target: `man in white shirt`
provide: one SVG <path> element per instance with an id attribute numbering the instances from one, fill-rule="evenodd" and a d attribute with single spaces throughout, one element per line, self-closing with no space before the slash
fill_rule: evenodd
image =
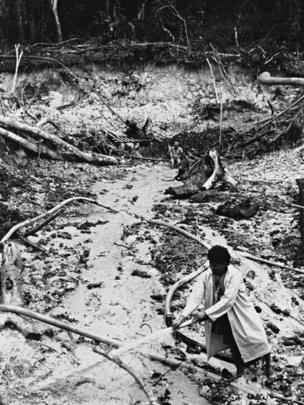
<path id="1" fill-rule="evenodd" d="M 237 376 L 242 376 L 244 368 L 244 364 L 264 356 L 266 363 L 266 375 L 271 375 L 270 348 L 262 322 L 247 295 L 241 272 L 229 265 L 230 261 L 230 254 L 225 247 L 217 245 L 212 247 L 208 253 L 210 268 L 199 277 L 189 297 L 185 308 L 173 324 L 174 329 L 178 327 L 191 313 L 203 306 L 198 315 L 198 319 L 205 322 L 206 344 L 208 359 L 223 350 L 230 348 L 237 371 Z"/>

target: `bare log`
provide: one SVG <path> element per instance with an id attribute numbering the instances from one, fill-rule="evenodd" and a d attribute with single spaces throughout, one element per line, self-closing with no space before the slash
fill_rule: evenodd
<path id="1" fill-rule="evenodd" d="M 17 230 L 23 227 L 30 225 L 51 215 L 58 211 L 66 205 L 74 201 L 86 201 L 107 209 L 114 213 L 118 213 L 115 210 L 96 201 L 95 200 L 84 197 L 72 197 L 66 200 L 65 200 L 48 211 L 33 218 L 24 221 L 18 224 L 17 224 L 12 228 L 9 231 L 0 241 L 0 245 L 5 243 Z"/>
<path id="2" fill-rule="evenodd" d="M 101 355 L 107 359 L 113 362 L 121 368 L 128 372 L 134 379 L 141 389 L 145 394 L 148 400 L 150 405 L 158 405 L 158 403 L 157 399 L 151 391 L 146 388 L 144 383 L 142 379 L 134 369 L 133 369 L 119 358 L 115 357 L 109 353 L 106 352 L 101 350 L 102 349 L 93 348 L 94 352 Z"/>
<path id="3" fill-rule="evenodd" d="M 62 322 L 58 320 L 38 313 L 19 306 L 13 305 L 8 305 L 0 304 L 0 312 L 8 312 L 23 316 L 25 316 L 42 322 L 59 328 L 66 331 L 70 332 L 75 333 L 81 336 L 86 337 L 100 343 L 102 343 L 116 347 L 119 347 L 121 344 L 121 342 L 117 340 L 104 337 L 98 335 L 78 328 L 72 325 Z"/>
<path id="4" fill-rule="evenodd" d="M 270 85 L 297 85 L 304 86 L 304 78 L 299 78 L 295 77 L 291 78 L 285 77 L 272 77 L 270 73 L 268 72 L 262 72 L 258 77 L 258 81 L 263 84 Z"/>
<path id="5" fill-rule="evenodd" d="M 119 340 L 102 336 L 86 330 L 81 329 L 75 326 L 41 314 L 37 312 L 18 306 L 12 305 L 8 305 L 0 304 L 0 312 L 7 312 L 22 316 L 28 317 L 50 325 L 54 326 L 58 328 L 87 338 L 99 343 L 102 343 L 117 348 L 117 353 L 115 350 L 110 354 L 117 355 L 120 353 L 118 351 L 120 347 L 122 353 L 137 347 L 145 343 L 164 335 L 168 335 L 172 333 L 172 328 L 166 328 L 156 332 L 141 339 L 129 342 L 123 345 L 123 343 Z M 143 351 L 144 354 L 148 356 L 152 360 L 158 360 L 158 354 Z M 185 322 L 181 327 L 188 326 L 190 323 Z"/>
<path id="6" fill-rule="evenodd" d="M 38 155 L 42 154 L 52 159 L 53 160 L 64 160 L 63 156 L 41 145 L 37 145 L 28 141 L 22 137 L 2 128 L 0 128 L 0 136 L 1 136 L 14 142 L 20 145 L 25 149 L 35 153 Z"/>
<path id="7" fill-rule="evenodd" d="M 259 263 L 266 264 L 270 266 L 278 267 L 283 269 L 293 271 L 300 274 L 304 274 L 304 270 L 293 267 L 287 266 L 278 262 L 275 262 L 265 259 L 252 255 L 252 254 L 237 250 L 236 251 L 243 257 Z"/>
<path id="8" fill-rule="evenodd" d="M 13 128 L 19 131 L 24 131 L 37 138 L 46 140 L 58 146 L 63 147 L 72 152 L 75 156 L 81 160 L 89 163 L 104 164 L 118 164 L 117 159 L 114 157 L 100 154 L 96 154 L 84 152 L 80 151 L 79 149 L 58 137 L 43 130 L 41 128 L 33 127 L 25 123 L 19 122 L 13 119 L 0 116 L 0 124 L 6 127 Z M 58 153 L 55 160 L 61 160 L 64 158 L 62 157 L 58 159 Z M 42 152 L 41 147 L 39 149 L 41 153 L 45 154 L 46 150 Z M 51 157 L 48 152 L 47 155 Z M 33 151 L 37 153 L 34 149 Z"/>
<path id="9" fill-rule="evenodd" d="M 0 305 L 0 312 L 9 312 L 32 318 L 57 327 L 70 332 L 75 333 L 101 343 L 107 344 L 116 347 L 122 347 L 122 342 L 112 339 L 103 337 L 80 329 L 57 320 L 20 307 L 8 305 Z M 174 359 L 170 359 L 166 357 L 162 356 L 157 353 L 153 353 L 142 351 L 143 354 L 152 360 L 161 362 L 173 368 L 197 369 L 199 371 L 201 369 L 193 365 Z M 240 386 L 234 382 L 231 382 L 230 385 L 245 392 L 255 394 L 255 391 L 251 390 L 244 386 Z M 222 377 L 210 372 L 205 373 L 206 378 L 210 378 L 216 381 L 222 380 Z M 271 391 L 267 391 L 268 395 L 272 397 L 282 399 L 282 397 Z M 167 328 L 162 331 L 172 330 L 172 328 Z M 301 404 L 298 400 L 293 402 Z M 289 398 L 285 399 L 289 401 Z"/>

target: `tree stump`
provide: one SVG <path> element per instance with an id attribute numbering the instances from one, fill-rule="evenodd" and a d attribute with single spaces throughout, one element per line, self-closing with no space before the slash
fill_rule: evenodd
<path id="1" fill-rule="evenodd" d="M 8 242 L 3 245 L 2 263 L 0 271 L 0 303 L 3 305 L 8 305 L 23 306 L 22 291 L 22 279 L 21 275 L 22 267 L 22 259 L 17 245 L 13 242 Z M 30 322 L 16 315 L 7 313 L 0 313 L 0 330 L 2 330 L 8 326 L 15 328 L 27 338 L 37 339 L 41 337 L 41 335 Z"/>
<path id="2" fill-rule="evenodd" d="M 189 198 L 203 191 L 207 191 L 215 187 L 215 185 L 221 182 L 229 183 L 235 186 L 236 184 L 232 178 L 226 174 L 217 149 L 212 149 L 206 157 L 197 160 L 183 175 L 180 179 L 185 181 L 185 184 L 181 186 L 171 187 L 166 190 L 164 194 L 169 194 L 177 198 Z"/>

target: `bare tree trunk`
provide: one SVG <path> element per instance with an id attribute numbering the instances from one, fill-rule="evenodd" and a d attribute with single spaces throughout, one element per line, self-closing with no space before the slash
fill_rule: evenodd
<path id="1" fill-rule="evenodd" d="M 270 73 L 268 72 L 262 72 L 258 77 L 258 81 L 263 84 L 270 85 L 297 85 L 304 86 L 304 78 L 292 77 L 293 78 L 285 77 L 272 77 Z"/>
<path id="2" fill-rule="evenodd" d="M 117 162 L 116 158 L 106 155 L 83 152 L 74 146 L 63 140 L 55 135 L 49 133 L 41 129 L 30 126 L 25 123 L 22 123 L 12 119 L 0 116 L 0 124 L 6 127 L 10 127 L 15 129 L 19 131 L 24 131 L 35 137 L 46 140 L 51 142 L 55 145 L 64 147 L 72 152 L 76 156 L 81 160 L 90 163 L 102 163 L 102 161 L 107 162 L 110 164 L 116 164 Z M 48 156 L 51 157 L 49 153 L 48 152 Z M 56 155 L 60 155 L 59 153 Z"/>
<path id="3" fill-rule="evenodd" d="M 99 154 L 88 153 L 82 152 L 76 148 L 71 145 L 70 146 L 70 149 L 74 148 L 72 153 L 58 153 L 42 145 L 38 145 L 25 139 L 22 137 L 12 132 L 7 130 L 0 127 L 0 138 L 1 136 L 21 145 L 23 148 L 35 153 L 39 156 L 44 155 L 53 160 L 78 160 L 94 164 L 103 165 L 114 165 L 118 163 L 115 157 Z M 58 137 L 54 137 L 60 140 L 63 145 L 63 143 L 69 145 L 65 142 L 61 140 Z M 58 145 L 60 142 L 57 142 Z M 51 138 L 48 139 L 51 140 Z"/>
<path id="4" fill-rule="evenodd" d="M 39 155 L 41 154 L 46 156 L 54 160 L 64 160 L 62 156 L 56 152 L 52 151 L 44 146 L 38 146 L 35 144 L 30 142 L 18 135 L 2 128 L 0 128 L 0 136 L 1 136 L 14 142 L 18 144 L 23 148 L 35 153 Z"/>
<path id="5" fill-rule="evenodd" d="M 58 13 L 58 0 L 50 0 L 51 5 L 55 20 L 57 33 L 57 38 L 58 42 L 61 42 L 63 40 L 62 31 L 61 25 Z"/>

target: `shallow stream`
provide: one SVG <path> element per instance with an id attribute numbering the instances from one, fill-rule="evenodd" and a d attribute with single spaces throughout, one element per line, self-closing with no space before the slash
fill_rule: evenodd
<path id="1" fill-rule="evenodd" d="M 140 338 L 165 327 L 163 315 L 157 315 L 151 294 L 166 294 L 159 280 L 159 272 L 149 264 L 151 257 L 149 250 L 157 244 L 159 230 L 149 231 L 150 238 L 145 238 L 145 230 L 148 224 L 142 223 L 137 234 L 128 231 L 128 227 L 140 220 L 133 215 L 151 217 L 153 206 L 163 198 L 163 191 L 169 184 L 163 180 L 173 178 L 173 172 L 166 165 L 144 165 L 129 169 L 123 180 L 103 180 L 96 183 L 95 190 L 101 202 L 120 212 L 116 214 L 90 207 L 84 220 L 91 222 L 106 222 L 95 226 L 90 236 L 92 242 L 87 245 L 90 250 L 87 270 L 82 274 L 83 282 L 72 292 L 66 296 L 60 308 L 55 309 L 55 313 L 68 313 L 69 318 L 77 320 L 77 326 L 101 335 L 121 340 L 122 342 Z M 50 377 L 40 383 L 37 388 L 44 391 L 45 403 L 60 404 L 99 404 L 120 405 L 148 403 L 138 386 L 126 372 L 94 353 L 91 346 L 84 342 L 78 342 L 73 352 L 77 364 L 77 368 L 71 367 L 70 352 L 66 359 L 60 355 L 59 362 L 55 363 Z M 152 362 L 137 353 L 123 354 L 123 359 L 140 373 L 149 386 L 155 380 L 153 389 L 157 396 L 163 396 L 168 388 L 170 403 L 185 405 L 208 404 L 199 394 L 197 385 L 193 384 L 181 371 L 174 371 L 158 363 Z M 64 242 L 69 246 L 83 245 L 88 237 L 73 227 L 66 227 L 64 231 L 69 231 L 74 237 Z M 152 349 L 164 355 L 159 341 Z M 144 274 L 145 278 L 131 274 L 135 270 Z M 91 284 L 100 283 L 100 287 L 88 288 Z M 73 390 L 70 384 L 61 384 L 65 381 L 72 381 Z M 154 373 L 156 380 L 150 378 Z M 174 344 L 173 338 L 169 343 Z"/>

